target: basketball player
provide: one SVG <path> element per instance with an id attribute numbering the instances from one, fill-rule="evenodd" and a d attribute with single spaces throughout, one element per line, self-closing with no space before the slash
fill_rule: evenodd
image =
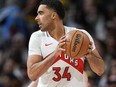
<path id="1" fill-rule="evenodd" d="M 37 14 L 38 12 L 38 14 L 35 19 L 37 22 L 39 26 L 40 30 L 37 31 L 32 34 L 30 38 L 29 45 L 29 54 L 27 64 L 27 70 L 29 78 L 33 81 L 31 85 L 35 85 L 34 82 L 35 80 L 36 86 L 28 86 L 31 87 L 87 87 L 85 86 L 84 77 L 84 61 L 86 58 L 88 62 L 93 72 L 94 72 L 100 76 L 104 73 L 104 62 L 98 52 L 95 46 L 94 42 L 92 38 L 88 32 L 84 30 L 80 30 L 83 32 L 87 34 L 91 42 L 89 47 L 88 49 L 88 53 L 81 58 L 76 59 L 68 57 L 64 52 L 66 50 L 61 47 L 65 44 L 66 39 L 65 34 L 74 29 L 79 30 L 77 29 L 72 27 L 68 27 L 63 25 L 63 19 L 65 15 L 64 9 L 62 3 L 58 0 L 42 0 L 38 8 Z"/>

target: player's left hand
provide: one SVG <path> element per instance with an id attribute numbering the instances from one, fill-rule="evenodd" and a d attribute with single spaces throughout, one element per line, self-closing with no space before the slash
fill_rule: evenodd
<path id="1" fill-rule="evenodd" d="M 86 57 L 89 58 L 87 57 L 91 56 L 92 50 L 93 49 L 92 42 L 90 42 L 89 47 L 87 51 Z"/>

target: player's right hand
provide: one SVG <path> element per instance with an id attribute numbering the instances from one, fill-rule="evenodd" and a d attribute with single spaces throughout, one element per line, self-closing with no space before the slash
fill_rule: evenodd
<path id="1" fill-rule="evenodd" d="M 61 54 L 62 51 L 66 51 L 65 50 L 63 47 L 65 44 L 66 40 L 66 36 L 62 36 L 59 40 L 58 44 L 54 52 L 54 53 L 56 57 Z"/>

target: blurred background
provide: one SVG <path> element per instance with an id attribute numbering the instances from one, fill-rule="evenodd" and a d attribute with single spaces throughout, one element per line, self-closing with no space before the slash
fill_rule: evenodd
<path id="1" fill-rule="evenodd" d="M 26 68 L 26 64 L 28 52 L 28 43 L 30 36 L 34 31 L 39 30 L 38 26 L 34 20 L 37 14 L 38 5 L 41 0 L 0 0 L 0 87 L 27 87 L 27 86 L 30 82 L 29 77 L 28 79 Z M 85 62 L 85 71 L 87 72 L 89 80 L 88 85 L 88 87 L 116 87 L 116 50 L 115 52 L 116 46 L 116 0 L 61 0 L 65 7 L 66 12 L 66 16 L 64 20 L 64 24 L 68 26 L 73 26 L 79 28 L 85 29 L 86 30 L 91 34 L 94 39 L 96 46 L 99 51 L 105 62 L 105 73 L 100 77 L 91 71 L 89 67 L 87 62 Z"/>

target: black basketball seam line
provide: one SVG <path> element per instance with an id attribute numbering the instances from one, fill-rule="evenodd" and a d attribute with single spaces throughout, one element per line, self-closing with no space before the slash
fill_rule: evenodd
<path id="1" fill-rule="evenodd" d="M 72 41 L 71 39 L 70 49 L 69 53 L 70 51 L 70 57 L 71 55 L 71 47 Z M 77 31 L 76 29 L 76 32 L 73 34 L 72 39 Z"/>
<path id="2" fill-rule="evenodd" d="M 75 57 L 79 54 L 83 44 L 84 36 L 83 32 L 82 31 L 83 36 L 82 34 L 82 43 L 80 48 L 76 56 Z"/>
<path id="3" fill-rule="evenodd" d="M 67 45 L 65 42 L 65 54 L 67 51 L 67 47 L 66 49 Z"/>

